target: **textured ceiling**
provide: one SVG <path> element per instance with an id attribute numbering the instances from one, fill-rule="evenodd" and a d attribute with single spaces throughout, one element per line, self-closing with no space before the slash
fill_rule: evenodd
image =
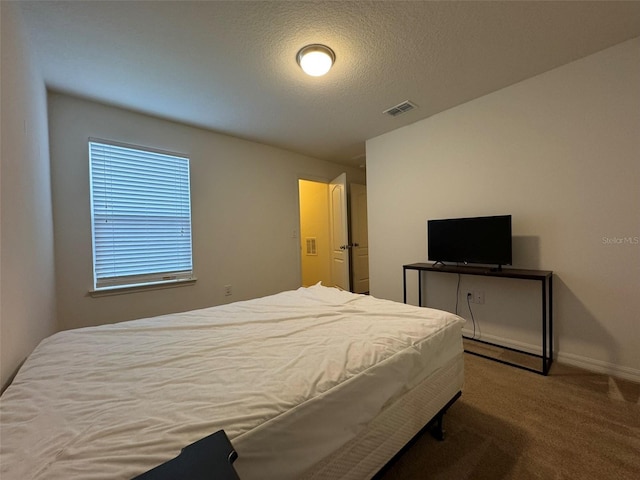
<path id="1" fill-rule="evenodd" d="M 640 36 L 640 2 L 524 1 L 492 2 L 384 2 L 212 1 L 21 2 L 25 24 L 41 62 L 45 80 L 49 88 L 348 165 L 364 164 L 365 140 L 416 121 L 634 37 Z M 335 67 L 324 77 L 315 78 L 304 75 L 294 60 L 298 49 L 309 43 L 326 43 L 337 53 Z M 419 108 L 393 119 L 381 112 L 405 100 L 413 101 Z"/>

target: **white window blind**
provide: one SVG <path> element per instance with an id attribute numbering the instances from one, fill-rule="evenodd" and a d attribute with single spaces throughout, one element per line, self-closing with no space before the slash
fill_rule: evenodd
<path id="1" fill-rule="evenodd" d="M 95 290 L 115 287 L 177 281 L 191 279 L 193 274 L 192 257 L 189 164 L 189 158 L 139 148 L 89 139 L 94 270 L 94 286 Z"/>

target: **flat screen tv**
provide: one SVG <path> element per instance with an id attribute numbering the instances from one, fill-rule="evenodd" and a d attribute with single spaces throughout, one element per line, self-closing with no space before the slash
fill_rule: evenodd
<path id="1" fill-rule="evenodd" d="M 428 234 L 428 260 L 441 263 L 448 262 L 499 265 L 512 265 L 512 246 L 511 215 L 428 220 L 427 226 Z"/>

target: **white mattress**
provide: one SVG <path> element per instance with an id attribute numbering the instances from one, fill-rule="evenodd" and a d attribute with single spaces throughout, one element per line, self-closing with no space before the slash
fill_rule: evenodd
<path id="1" fill-rule="evenodd" d="M 234 465 L 243 480 L 296 478 L 364 431 L 370 421 L 407 391 L 451 362 L 462 350 L 460 318 L 447 313 L 344 292 L 318 285 L 254 300 L 183 313 L 58 333 L 43 341 L 30 356 L 0 400 L 0 478 L 5 479 L 128 479 L 176 456 L 181 448 L 219 429 L 225 429 L 240 457 Z"/>
<path id="2" fill-rule="evenodd" d="M 383 467 L 451 401 L 462 391 L 464 376 L 464 367 L 463 352 L 452 359 L 442 368 L 433 373 L 378 414 L 362 432 L 331 455 L 318 463 L 302 475 L 304 480 L 369 480 Z"/>

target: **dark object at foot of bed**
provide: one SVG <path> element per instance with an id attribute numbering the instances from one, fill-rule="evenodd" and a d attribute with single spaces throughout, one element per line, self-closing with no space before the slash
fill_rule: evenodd
<path id="1" fill-rule="evenodd" d="M 461 391 L 458 391 L 452 398 L 401 450 L 373 477 L 373 480 L 379 479 L 385 471 L 415 443 L 417 439 L 427 431 L 437 440 L 442 441 L 445 439 L 445 431 L 443 427 L 443 419 L 446 412 L 455 402 L 461 395 Z"/>
<path id="2" fill-rule="evenodd" d="M 133 480 L 181 480 L 185 479 L 194 480 L 240 480 L 232 464 L 238 456 L 230 442 L 224 430 L 220 430 L 182 449 L 181 453 L 175 458 L 164 463 L 134 478 Z"/>

